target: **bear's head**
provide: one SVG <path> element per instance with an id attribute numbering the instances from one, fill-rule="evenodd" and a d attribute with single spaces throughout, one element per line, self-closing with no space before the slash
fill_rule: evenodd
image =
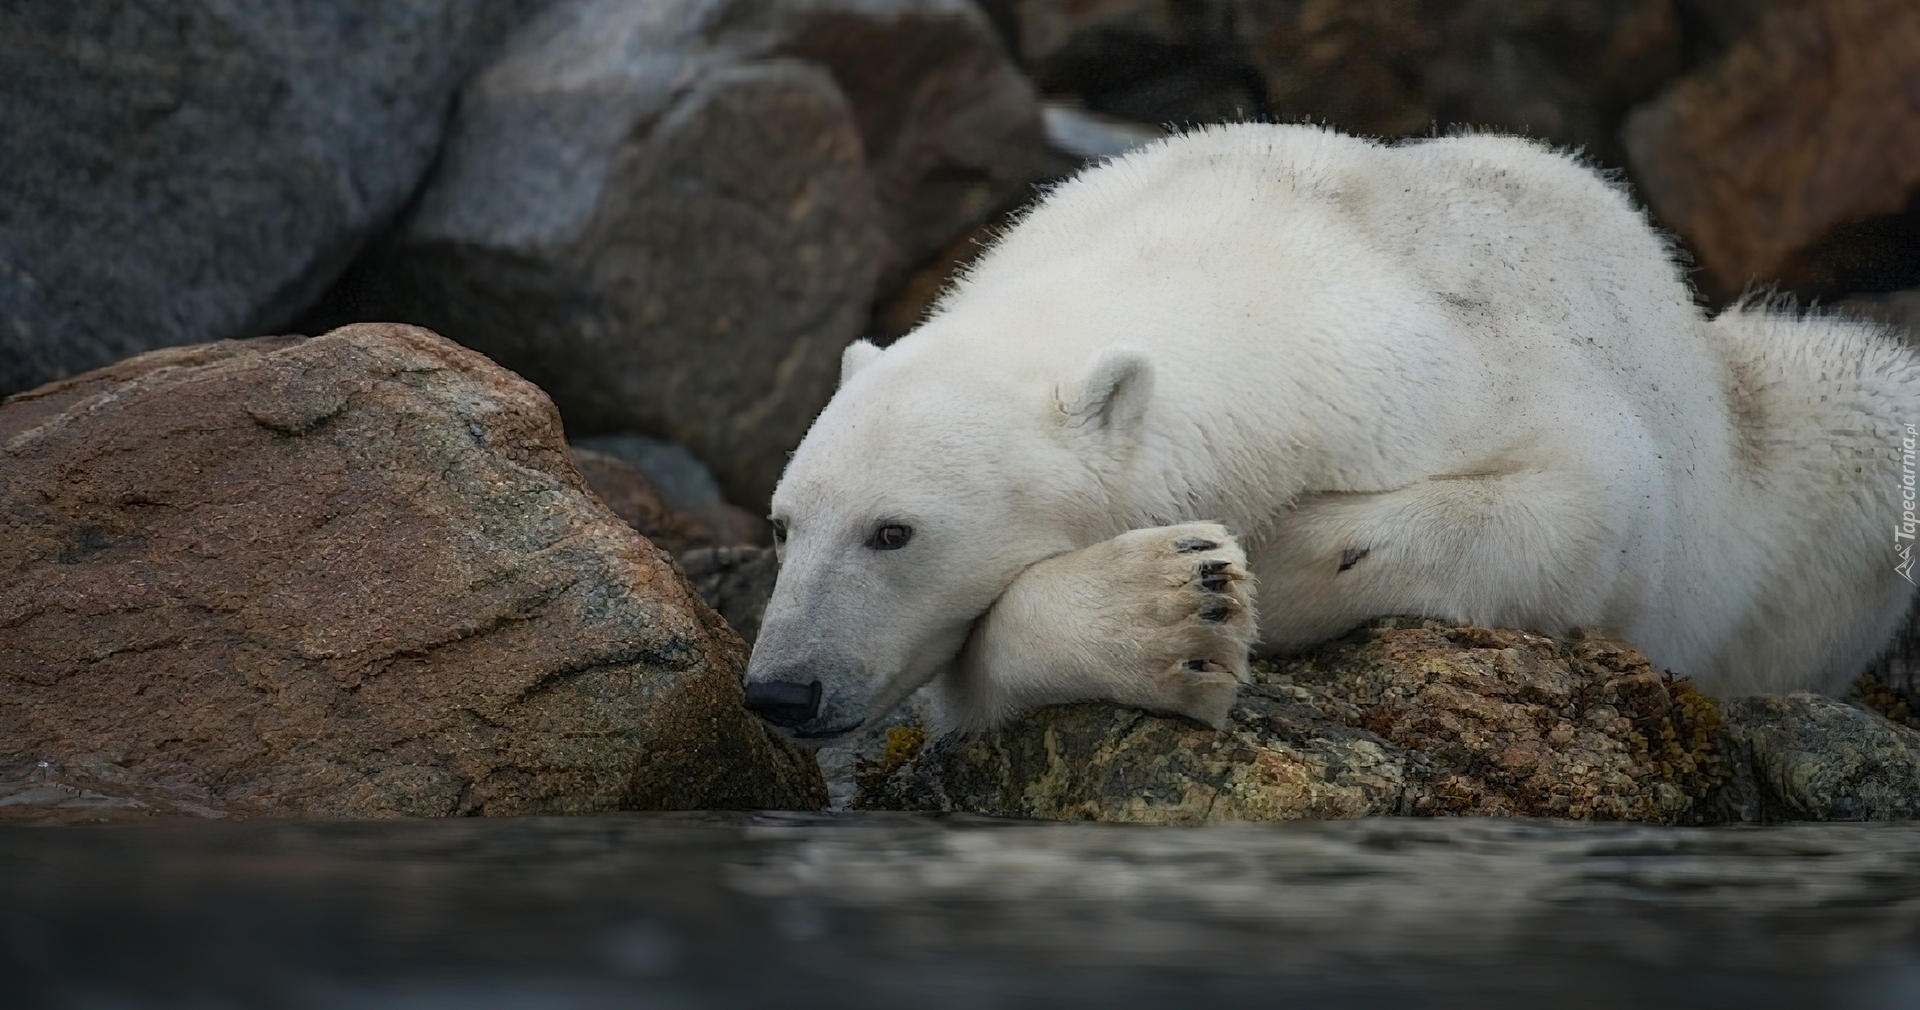
<path id="1" fill-rule="evenodd" d="M 1103 540 L 1127 529 L 1122 493 L 1151 395 L 1152 371 L 1145 355 L 1121 346 L 1040 367 L 1026 354 L 1019 365 L 983 362 L 961 342 L 918 340 L 918 333 L 885 350 L 858 341 L 844 355 L 840 388 L 793 455 L 771 502 L 781 569 L 748 667 L 748 705 L 775 726 L 800 739 L 829 742 L 884 714 L 953 663 L 975 622 L 1024 569 L 1038 562 Z"/>

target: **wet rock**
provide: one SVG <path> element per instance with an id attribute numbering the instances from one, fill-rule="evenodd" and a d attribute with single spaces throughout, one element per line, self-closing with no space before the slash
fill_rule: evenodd
<path id="1" fill-rule="evenodd" d="M 0 823 L 83 824 L 142 820 L 157 816 L 180 816 L 220 820 L 229 816 L 222 800 L 203 785 L 191 782 L 152 779 L 115 763 L 126 759 L 123 753 L 79 753 L 60 763 L 47 760 L 14 760 L 12 767 L 0 767 Z"/>
<path id="2" fill-rule="evenodd" d="M 1633 115 L 1624 133 L 1636 179 L 1654 213 L 1685 240 L 1699 261 L 1698 282 L 1710 297 L 1725 302 L 1752 282 L 1775 283 L 1807 295 L 1912 288 L 1920 277 L 1920 102 L 1913 87 L 1920 74 L 1920 8 L 1904 0 L 1810 0 L 1778 7 L 1724 57 Z"/>
<path id="3" fill-rule="evenodd" d="M 0 236 L 0 396 L 88 370 L 154 347 L 270 332 L 300 312 L 334 280 L 360 245 L 398 213 L 431 165 L 457 87 L 534 0 L 425 0 L 401 4 L 362 0 L 323 4 L 270 0 L 242 4 L 215 0 L 156 5 L 87 0 L 26 0 L 9 4 L 0 24 L 0 71 L 7 97 L 0 110 L 0 204 L 8 208 Z"/>
<path id="4" fill-rule="evenodd" d="M 348 816 L 557 813 L 632 808 L 816 807 L 825 799 L 812 759 L 773 739 L 741 709 L 742 642 L 693 594 L 666 557 L 606 510 L 571 466 L 556 411 L 538 389 L 469 350 L 414 327 L 366 324 L 312 339 L 279 337 L 161 350 L 9 399 L 0 409 L 0 766 L 37 768 L 52 780 L 0 793 L 0 816 L 60 808 L 86 791 L 162 809 L 178 800 L 225 813 Z"/>
<path id="5" fill-rule="evenodd" d="M 1805 820 L 1826 821 L 1897 820 L 1920 816 L 1920 731 L 1894 723 L 1880 714 L 1826 697 L 1803 693 L 1780 697 L 1757 697 L 1733 700 L 1725 705 L 1726 749 L 1737 774 L 1721 800 L 1726 819 L 1753 821 Z"/>
<path id="6" fill-rule="evenodd" d="M 960 0 L 786 0 L 759 4 L 717 0 L 567 0 L 514 35 L 503 57 L 466 86 L 439 170 L 393 241 L 371 254 L 328 299 L 326 318 L 393 318 L 429 325 L 523 373 L 552 395 L 576 432 L 635 430 L 683 444 L 714 468 L 728 499 L 756 510 L 766 501 L 792 447 L 833 391 L 841 349 L 861 332 L 883 276 L 901 272 L 1022 192 L 1045 154 L 1034 97 L 974 7 Z"/>
<path id="7" fill-rule="evenodd" d="M 571 448 L 572 463 L 592 490 L 616 515 L 660 548 L 678 556 L 692 549 L 719 546 L 750 546 L 765 538 L 763 522 L 737 508 L 716 500 L 709 506 L 680 511 L 672 509 L 640 469 L 614 456 L 575 446 Z"/>
<path id="8" fill-rule="evenodd" d="M 1176 824 L 1395 814 L 1495 814 L 1675 822 L 1688 820 L 1725 777 L 1713 743 L 1720 713 L 1712 700 L 1652 670 L 1638 652 L 1601 636 L 1561 643 L 1521 632 L 1448 627 L 1433 622 L 1385 621 L 1295 658 L 1262 666 L 1260 682 L 1243 690 L 1226 732 L 1104 704 L 1045 708 L 971 740 L 950 738 L 863 767 L 856 805 L 876 808 L 956 810 L 1009 816 Z"/>

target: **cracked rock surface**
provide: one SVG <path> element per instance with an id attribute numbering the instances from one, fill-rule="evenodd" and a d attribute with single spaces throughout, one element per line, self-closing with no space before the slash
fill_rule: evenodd
<path id="1" fill-rule="evenodd" d="M 570 462 L 558 415 L 538 388 L 427 330 L 384 324 L 347 327 L 317 338 L 271 337 L 157 351 L 11 398 L 0 409 L 0 770 L 21 789 L 0 790 L 0 815 L 90 819 L 96 812 L 351 816 L 565 813 L 637 808 L 818 808 L 826 797 L 812 759 L 773 739 L 740 706 L 744 646 L 654 547 L 594 498 Z"/>

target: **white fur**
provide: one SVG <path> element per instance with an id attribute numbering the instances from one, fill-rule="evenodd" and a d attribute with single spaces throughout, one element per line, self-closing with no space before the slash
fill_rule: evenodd
<path id="1" fill-rule="evenodd" d="M 793 531 L 749 679 L 823 679 L 829 700 L 821 727 L 857 724 L 953 666 L 976 621 L 1029 567 L 1137 529 L 1212 519 L 1239 533 L 1261 587 L 1260 644 L 1280 651 L 1324 639 L 1376 614 L 1413 614 L 1560 633 L 1579 625 L 1613 628 L 1663 666 L 1724 695 L 1837 688 L 1875 656 L 1904 615 L 1913 587 L 1895 571 L 1903 436 L 1920 418 L 1920 373 L 1913 354 L 1869 324 L 1740 307 L 1708 321 L 1694 305 L 1666 246 L 1621 192 L 1569 158 L 1516 138 L 1468 135 L 1389 147 L 1311 127 L 1246 125 L 1189 132 L 1101 166 L 1059 187 L 971 268 L 921 328 L 878 354 L 849 351 L 842 387 L 797 451 L 772 504 Z M 1060 634 L 990 620 L 1031 662 L 996 671 L 1050 697 L 1046 668 L 1076 665 Z M 914 541 L 896 552 L 862 546 L 880 521 L 913 525 Z"/>

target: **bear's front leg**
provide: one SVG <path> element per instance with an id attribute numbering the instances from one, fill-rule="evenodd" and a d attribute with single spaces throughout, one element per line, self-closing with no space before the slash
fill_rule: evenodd
<path id="1" fill-rule="evenodd" d="M 961 729 L 983 729 L 1024 708 L 1076 701 L 1105 700 L 1189 717 L 1221 728 L 1241 683 L 1248 680 L 1248 652 L 1256 637 L 1252 583 L 1241 548 L 1224 527 L 1210 522 L 1134 530 L 1093 546 L 1032 565 L 1008 589 L 976 625 L 957 664 L 939 683 L 944 718 Z"/>

